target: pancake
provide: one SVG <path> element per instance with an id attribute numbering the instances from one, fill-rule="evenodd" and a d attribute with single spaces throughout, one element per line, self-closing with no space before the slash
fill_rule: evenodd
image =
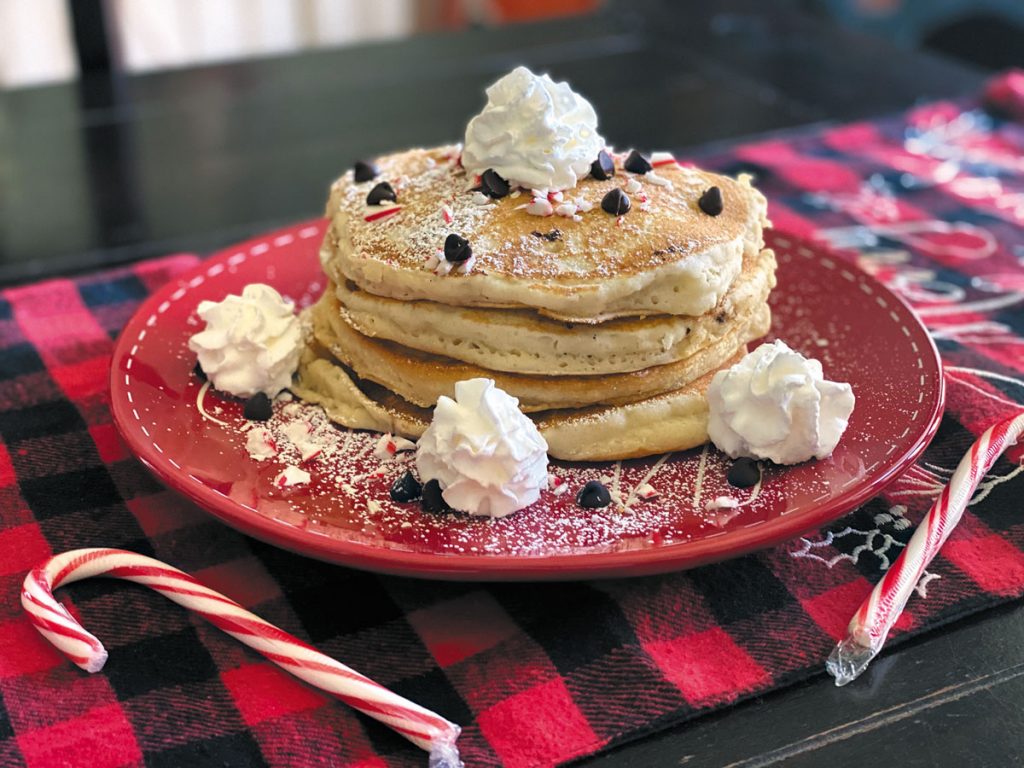
<path id="1" fill-rule="evenodd" d="M 542 375 L 592 375 L 631 372 L 683 360 L 723 336 L 735 319 L 748 316 L 764 304 L 775 283 L 775 255 L 767 248 L 747 264 L 717 306 L 700 317 L 664 315 L 610 320 L 601 324 L 581 326 L 548 319 L 531 310 L 463 308 L 426 301 L 401 301 L 363 292 L 349 282 L 330 287 L 338 298 L 344 320 L 361 334 L 496 371 Z"/>
<path id="2" fill-rule="evenodd" d="M 418 149 L 379 158 L 380 175 L 372 181 L 355 182 L 351 171 L 333 184 L 326 212 L 330 223 L 320 252 L 327 273 L 340 285 L 347 278 L 365 292 L 401 300 L 426 300 L 463 307 L 529 307 L 548 317 L 573 322 L 598 322 L 610 318 L 654 314 L 701 316 L 717 305 L 739 273 L 744 259 L 754 259 L 763 247 L 762 228 L 767 223 L 765 200 L 744 175 L 737 180 L 672 163 L 658 168 L 654 176 L 631 175 L 620 169 L 609 181 L 584 178 L 565 200 L 582 200 L 592 207 L 575 218 L 534 216 L 520 209 L 532 199 L 528 193 L 479 205 L 470 189 L 475 182 L 459 166 L 457 146 L 428 150 Z M 453 232 L 469 240 L 475 259 L 469 273 L 438 276 L 424 266 Z M 604 194 L 631 181 L 641 186 L 632 196 L 633 210 L 616 219 L 599 207 Z M 400 211 L 367 222 L 384 209 L 365 204 L 372 186 L 387 179 L 395 188 Z M 725 204 L 720 216 L 710 216 L 698 209 L 698 199 L 712 185 L 720 188 Z"/>
<path id="3" fill-rule="evenodd" d="M 574 461 L 602 461 L 632 458 L 693 448 L 707 442 L 707 407 L 705 392 L 716 370 L 676 390 L 624 406 L 608 406 L 566 411 L 550 411 L 530 415 L 547 442 L 552 458 Z M 331 419 L 345 427 L 394 433 L 415 441 L 430 423 L 432 411 L 409 403 L 383 387 L 357 378 L 325 350 L 312 345 L 304 352 L 294 390 L 303 400 L 320 404 Z M 734 364 L 745 353 L 744 347 L 722 367 Z"/>
<path id="4" fill-rule="evenodd" d="M 414 405 L 431 408 L 441 395 L 453 396 L 457 381 L 481 377 L 493 379 L 497 386 L 518 399 L 523 412 L 582 407 L 600 404 L 617 405 L 629 403 L 679 388 L 721 365 L 748 342 L 763 335 L 770 325 L 770 312 L 766 303 L 755 305 L 746 315 L 734 317 L 721 336 L 683 360 L 634 372 L 594 376 L 571 376 L 529 375 L 494 371 L 467 363 L 415 350 L 393 342 L 363 336 L 343 319 L 336 296 L 327 291 L 311 312 L 313 332 L 318 342 L 360 377 L 380 384 Z"/>

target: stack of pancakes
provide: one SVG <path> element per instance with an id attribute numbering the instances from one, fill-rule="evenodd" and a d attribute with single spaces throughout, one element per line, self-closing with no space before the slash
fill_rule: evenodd
<path id="1" fill-rule="evenodd" d="M 553 457 L 570 460 L 622 459 L 694 447 L 707 440 L 705 391 L 715 371 L 736 362 L 771 325 L 767 298 L 775 283 L 775 258 L 763 244 L 762 229 L 767 224 L 765 199 L 743 177 L 735 180 L 669 162 L 647 175 L 624 172 L 619 156 L 615 175 L 605 181 L 587 177 L 574 189 L 549 197 L 550 206 L 564 215 L 534 216 L 526 207 L 544 192 L 521 191 L 494 200 L 473 188 L 480 183 L 461 168 L 457 146 L 397 153 L 380 159 L 375 179 L 356 182 L 351 171 L 333 184 L 327 210 L 329 226 L 320 254 L 329 287 L 309 313 L 312 330 L 296 379 L 296 394 L 322 405 L 331 418 L 346 426 L 418 437 L 430 422 L 432 408 L 440 395 L 453 396 L 456 381 L 485 376 L 516 398 L 544 435 Z M 473 258 L 457 264 L 437 260 L 453 232 L 468 241 Z M 631 210 L 617 217 L 601 209 L 602 198 L 616 187 L 627 189 Z M 723 203 L 719 215 L 707 214 L 697 202 L 710 187 L 719 187 Z M 367 195 L 380 182 L 390 183 L 396 201 L 368 206 Z"/>

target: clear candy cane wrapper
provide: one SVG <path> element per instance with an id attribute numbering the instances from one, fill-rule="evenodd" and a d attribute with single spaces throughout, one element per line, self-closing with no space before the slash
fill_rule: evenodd
<path id="1" fill-rule="evenodd" d="M 187 574 L 152 558 L 123 550 L 96 548 L 75 550 L 56 555 L 30 572 L 24 582 L 20 601 L 37 630 L 76 665 L 89 672 L 100 672 L 108 657 L 101 641 L 84 629 L 53 595 L 53 590 L 65 584 L 96 576 L 124 579 L 150 587 L 176 603 L 191 610 L 295 676 L 386 725 L 429 753 L 430 768 L 462 768 L 456 743 L 461 727 L 385 688 L 248 611 L 229 598 L 205 586 Z"/>
<path id="2" fill-rule="evenodd" d="M 996 424 L 981 435 L 961 461 L 951 479 L 918 527 L 901 555 L 889 569 L 851 620 L 846 636 L 831 653 L 825 666 L 839 686 L 847 684 L 860 675 L 882 648 L 888 635 L 926 569 L 958 523 L 980 482 L 1005 450 L 1014 445 L 1024 430 L 1024 413 L 1019 413 Z"/>

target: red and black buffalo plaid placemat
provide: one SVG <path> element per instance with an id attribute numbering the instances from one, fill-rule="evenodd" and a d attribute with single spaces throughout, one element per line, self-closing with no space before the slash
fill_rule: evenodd
<path id="1" fill-rule="evenodd" d="M 997 110 L 937 103 L 899 117 L 745 145 L 699 161 L 728 172 L 753 171 L 770 200 L 777 228 L 825 239 L 909 300 L 934 335 L 947 365 L 948 412 L 941 431 L 920 462 L 881 497 L 822 531 L 754 556 L 669 576 L 595 583 L 479 585 L 430 583 L 368 574 L 303 559 L 236 534 L 156 483 L 114 434 L 107 402 L 107 370 L 116 332 L 150 291 L 197 262 L 191 255 L 166 258 L 127 269 L 9 289 L 0 294 L 0 766 L 147 766 L 425 765 L 424 755 L 390 731 L 305 687 L 221 633 L 144 588 L 100 579 L 74 586 L 62 595 L 112 654 L 102 674 L 87 675 L 61 658 L 33 629 L 19 608 L 19 586 L 27 570 L 52 552 L 85 546 L 122 546 L 173 563 L 382 683 L 465 726 L 460 745 L 468 766 L 547 766 L 571 760 L 823 671 L 823 661 L 854 611 L 895 556 L 977 432 L 1024 403 L 1024 127 Z M 910 605 L 893 641 L 1024 593 L 1024 519 L 1019 514 L 1020 449 L 998 463 Z M 1012 80 L 998 93 L 1013 96 Z"/>

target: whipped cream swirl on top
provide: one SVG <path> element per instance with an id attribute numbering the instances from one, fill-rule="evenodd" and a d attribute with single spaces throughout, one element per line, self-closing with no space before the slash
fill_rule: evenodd
<path id="1" fill-rule="evenodd" d="M 302 327 L 293 303 L 282 298 L 276 290 L 265 284 L 250 284 L 244 288 L 241 296 L 230 294 L 221 302 L 203 301 L 198 306 L 197 313 L 206 323 L 206 329 L 190 337 L 189 348 L 196 353 L 203 371 L 216 389 L 242 397 L 249 397 L 261 392 L 272 398 L 289 386 L 298 364 L 302 345 Z"/>
<path id="2" fill-rule="evenodd" d="M 597 116 L 591 104 L 573 91 L 566 82 L 556 83 L 547 75 L 538 76 L 521 65 L 486 89 L 488 101 L 483 111 L 472 119 L 467 126 L 462 157 L 463 166 L 471 173 L 480 174 L 490 168 L 512 184 L 532 189 L 559 190 L 576 186 L 578 180 L 587 174 L 591 165 L 605 145 L 597 130 Z"/>
<path id="3" fill-rule="evenodd" d="M 532 421 L 518 409 L 518 400 L 495 386 L 493 379 L 476 378 L 455 383 L 455 400 L 442 395 L 438 400 L 431 423 L 418 441 L 416 457 L 417 470 L 423 483 L 436 478 L 439 482 L 444 500 L 454 509 L 481 516 L 503 517 L 536 501 L 547 481 L 547 444 Z"/>
<path id="4" fill-rule="evenodd" d="M 846 428 L 856 402 L 850 384 L 825 381 L 820 362 L 797 353 L 780 340 L 760 346 L 732 367 L 715 374 L 707 392 L 710 411 L 708 430 L 712 442 L 732 458 L 745 457 L 770 460 L 778 464 L 795 464 L 813 458 L 821 459 L 830 456 Z"/>

